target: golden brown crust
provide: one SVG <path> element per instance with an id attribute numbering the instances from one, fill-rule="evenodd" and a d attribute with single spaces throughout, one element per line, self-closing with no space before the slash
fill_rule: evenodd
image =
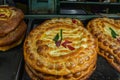
<path id="1" fill-rule="evenodd" d="M 52 75 L 44 73 L 42 73 L 38 71 L 37 71 L 32 68 L 27 64 L 25 65 L 25 69 L 28 74 L 32 80 L 42 80 L 40 79 L 45 80 L 85 80 L 89 79 L 89 78 L 95 69 L 96 67 L 96 61 L 92 62 L 92 63 L 89 67 L 84 70 L 80 72 L 79 71 L 73 74 L 61 75 L 63 76 L 57 75 Z"/>
<path id="2" fill-rule="evenodd" d="M 28 63 L 25 64 L 25 68 L 28 68 L 26 70 L 30 77 L 34 80 L 36 77 L 38 80 L 42 80 L 40 79 L 45 80 L 87 80 L 89 78 L 96 68 L 96 63 L 97 59 L 96 61 L 97 58 L 94 59 L 94 60 L 89 63 L 91 64 L 87 64 L 87 68 L 86 66 L 82 71 L 78 71 L 74 73 L 70 73 L 65 75 L 54 75 L 45 73 L 35 70 L 34 71 L 34 67 L 33 69 Z M 29 68 L 29 72 L 28 70 Z"/>
<path id="3" fill-rule="evenodd" d="M 23 20 L 24 16 L 23 12 L 19 9 L 14 7 L 6 6 L 0 6 L 0 37 L 3 37 L 4 36 L 16 28 L 22 20 Z"/>
<path id="4" fill-rule="evenodd" d="M 119 65 L 118 63 L 120 63 L 120 56 L 119 57 L 120 51 L 120 45 L 119 47 L 120 43 L 120 35 L 119 37 L 120 31 L 120 20 L 116 20 L 107 18 L 97 18 L 92 20 L 88 23 L 87 27 L 90 32 L 97 38 L 98 42 L 98 43 L 100 50 L 99 54 L 105 58 L 108 62 L 120 72 L 120 64 Z M 117 64 L 116 63 L 117 61 Z"/>
<path id="5" fill-rule="evenodd" d="M 16 41 L 20 39 L 23 35 L 24 34 L 25 34 L 27 27 L 26 23 L 23 21 L 22 21 L 16 29 L 5 36 L 0 38 L 0 47 L 12 44 Z"/>
<path id="6" fill-rule="evenodd" d="M 24 37 L 24 33 L 21 38 L 22 39 L 20 39 L 13 43 L 9 45 L 3 46 L 1 47 L 0 45 L 0 51 L 6 51 L 12 48 L 17 46 L 22 43 Z"/>
<path id="7" fill-rule="evenodd" d="M 82 71 L 89 67 L 91 64 L 91 62 L 95 61 L 96 63 L 97 53 L 97 45 L 94 38 L 93 37 L 83 26 L 82 22 L 76 19 L 64 18 L 59 18 L 61 19 L 55 18 L 57 19 L 48 20 L 31 31 L 27 38 L 25 39 L 24 46 L 24 56 L 25 62 L 29 64 L 34 70 L 53 75 L 61 75 L 59 76 L 66 75 L 71 73 L 73 74 L 79 71 L 81 72 Z M 61 38 L 61 32 L 62 34 L 62 40 L 60 46 L 57 46 L 54 40 L 54 39 L 57 33 Z M 65 43 L 67 42 L 70 44 L 66 46 L 63 44 Z"/>

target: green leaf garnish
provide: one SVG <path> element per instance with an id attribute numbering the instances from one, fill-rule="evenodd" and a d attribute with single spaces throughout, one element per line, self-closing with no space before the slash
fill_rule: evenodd
<path id="1" fill-rule="evenodd" d="M 61 39 L 60 39 L 62 42 L 62 28 L 60 31 L 60 35 Z"/>
<path id="2" fill-rule="evenodd" d="M 57 33 L 53 40 L 53 41 L 57 42 L 59 39 L 59 34 Z"/>
<path id="3" fill-rule="evenodd" d="M 62 28 L 59 33 L 57 33 L 53 40 L 55 43 L 58 48 L 61 44 L 63 35 L 62 34 Z"/>
<path id="4" fill-rule="evenodd" d="M 108 28 L 111 30 L 111 34 L 113 38 L 116 38 L 116 36 L 120 36 L 111 28 Z"/>

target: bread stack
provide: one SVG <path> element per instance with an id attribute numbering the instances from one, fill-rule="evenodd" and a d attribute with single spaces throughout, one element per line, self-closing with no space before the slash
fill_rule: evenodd
<path id="1" fill-rule="evenodd" d="M 95 37 L 97 38 L 98 44 L 100 51 L 98 52 L 99 54 L 100 55 L 106 59 L 116 70 L 120 72 L 120 20 L 107 18 L 97 18 L 92 20 L 88 23 L 87 27 L 88 29 L 94 36 Z"/>
<path id="2" fill-rule="evenodd" d="M 76 19 L 64 18 L 58 18 L 54 19 L 48 20 L 43 23 L 32 30 L 25 40 L 24 45 L 24 54 L 25 64 L 25 68 L 28 74 L 32 80 L 84 80 L 88 79 L 95 69 L 96 68 L 97 54 L 98 49 L 96 40 L 93 37 L 84 27 L 81 21 Z"/>
<path id="3" fill-rule="evenodd" d="M 24 15 L 22 11 L 19 9 L 14 7 L 6 6 L 0 6 L 0 51 L 5 51 L 10 49 L 20 44 L 21 43 L 23 38 L 25 34 L 26 28 L 27 30 L 27 26 L 23 20 L 24 19 Z"/>

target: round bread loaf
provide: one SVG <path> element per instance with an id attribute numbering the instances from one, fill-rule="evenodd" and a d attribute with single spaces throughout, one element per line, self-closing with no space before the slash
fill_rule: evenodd
<path id="1" fill-rule="evenodd" d="M 0 37 L 2 37 L 6 35 L 10 32 L 16 28 L 23 19 L 24 17 L 24 13 L 19 9 L 14 7 L 8 6 L 0 6 Z"/>
<path id="2" fill-rule="evenodd" d="M 27 26 L 25 22 L 23 20 L 18 27 L 16 29 L 5 36 L 4 37 L 0 37 L 0 51 L 5 51 L 10 49 L 20 44 L 22 41 L 26 32 Z"/>
<path id="3" fill-rule="evenodd" d="M 26 23 L 23 21 L 22 21 L 15 30 L 11 32 L 5 36 L 4 37 L 0 37 L 0 47 L 12 44 L 22 38 L 23 35 L 25 34 L 27 27 Z"/>
<path id="4" fill-rule="evenodd" d="M 98 41 L 98 45 L 100 49 L 99 54 L 100 55 L 104 57 L 116 70 L 120 72 L 120 20 L 118 20 L 107 18 L 97 18 L 92 20 L 88 23 L 87 27 L 90 32 L 96 37 Z"/>
<path id="5" fill-rule="evenodd" d="M 22 42 L 23 39 L 27 28 L 27 26 L 23 19 L 24 17 L 24 16 L 23 12 L 19 9 L 15 7 L 7 6 L 0 6 L 0 51 L 5 51 L 10 49 L 18 45 Z"/>
<path id="6" fill-rule="evenodd" d="M 95 69 L 97 56 L 98 46 L 96 41 L 93 37 L 84 27 L 81 21 L 77 19 L 63 18 L 53 18 L 55 19 L 48 20 L 43 23 L 32 30 L 25 40 L 24 45 L 24 56 L 25 62 L 28 66 L 29 64 L 29 70 L 28 67 L 26 68 L 29 75 L 30 77 L 31 75 L 31 74 L 36 75 L 40 78 L 41 77 L 40 76 L 36 74 L 41 73 L 39 74 L 43 75 L 43 80 L 77 80 L 77 79 L 82 80 L 84 80 L 88 78 L 92 73 Z M 60 79 L 55 78 L 60 75 Z M 51 76 L 52 75 L 52 78 L 53 79 L 49 78 L 49 75 Z M 44 76 L 44 75 L 42 74 L 47 74 L 48 76 Z M 77 76 L 74 75 L 76 74 Z M 31 67 L 31 71 L 30 69 Z"/>

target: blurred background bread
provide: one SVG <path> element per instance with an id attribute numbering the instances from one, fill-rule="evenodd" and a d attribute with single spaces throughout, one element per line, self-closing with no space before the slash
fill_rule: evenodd
<path id="1" fill-rule="evenodd" d="M 95 38 L 97 38 L 99 49 L 99 53 L 98 51 L 99 55 L 100 55 L 109 62 L 110 66 L 111 64 L 112 66 L 113 67 L 118 71 L 120 72 L 120 21 L 119 19 L 107 18 L 96 18 L 90 21 L 89 22 L 87 26 L 88 30 L 93 34 Z"/>
<path id="2" fill-rule="evenodd" d="M 24 13 L 22 12 L 23 11 L 15 7 L 7 6 L 0 6 L 0 51 L 5 51 L 10 49 L 20 44 L 22 41 L 26 31 L 27 27 L 26 23 L 24 21 Z"/>

